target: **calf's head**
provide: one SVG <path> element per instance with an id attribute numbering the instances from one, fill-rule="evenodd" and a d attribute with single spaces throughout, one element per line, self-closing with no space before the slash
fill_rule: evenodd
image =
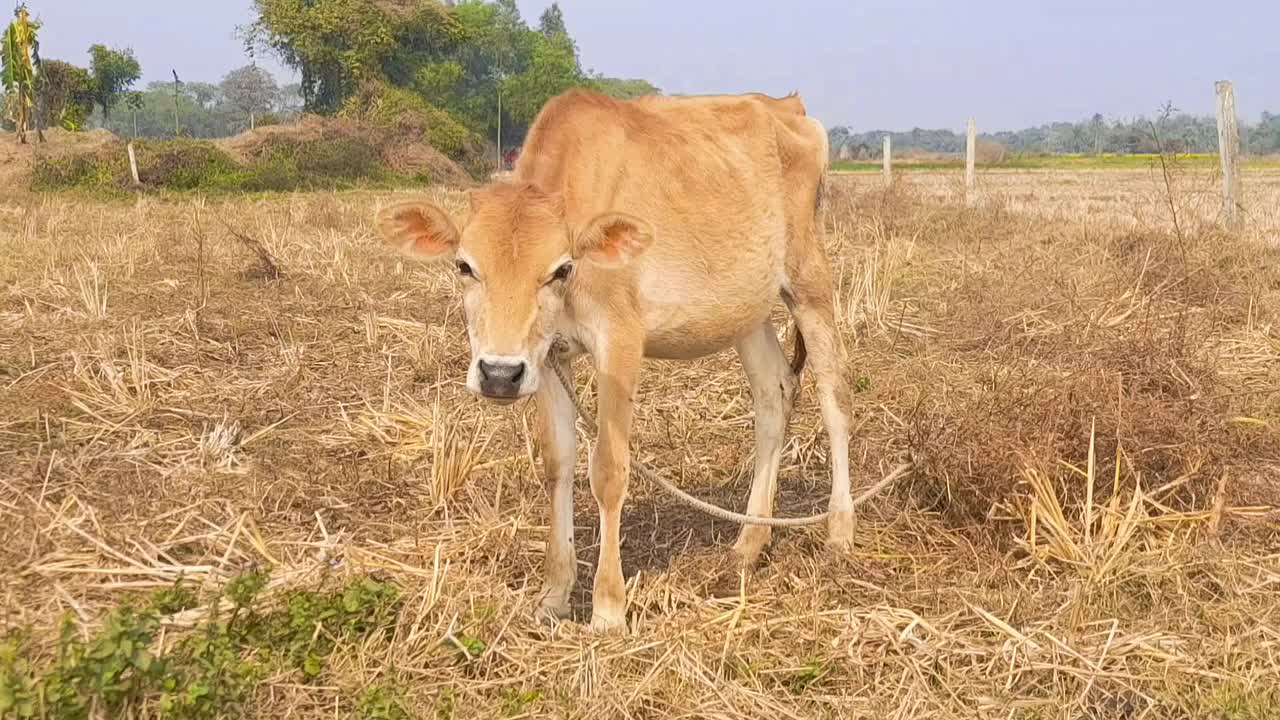
<path id="1" fill-rule="evenodd" d="M 648 247 L 653 235 L 647 222 L 628 215 L 608 212 L 597 216 L 580 228 L 569 228 L 562 199 L 528 184 L 499 183 L 471 193 L 471 216 L 460 230 L 441 207 L 425 201 L 395 204 L 380 213 L 376 226 L 385 241 L 413 255 L 427 259 L 452 260 L 459 277 L 472 354 L 466 385 L 472 392 L 492 401 L 506 403 L 531 394 L 538 388 L 541 365 L 554 339 L 558 319 L 571 301 L 579 311 L 591 312 L 589 292 L 590 283 L 608 283 L 608 272 L 622 267 Z"/>

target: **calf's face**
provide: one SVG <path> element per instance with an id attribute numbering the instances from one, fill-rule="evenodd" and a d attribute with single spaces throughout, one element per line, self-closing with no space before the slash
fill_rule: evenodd
<path id="1" fill-rule="evenodd" d="M 429 259 L 452 260 L 459 276 L 472 356 L 465 383 L 470 391 L 492 401 L 506 404 L 536 392 L 540 379 L 540 368 L 553 341 L 567 303 L 589 306 L 592 300 L 581 277 L 584 272 L 607 272 L 621 267 L 647 247 L 653 236 L 646 222 L 626 215 L 608 212 L 593 219 L 575 236 L 567 225 L 562 201 L 529 185 L 500 184 L 472 193 L 470 219 L 460 231 L 442 208 L 427 202 L 407 202 L 391 206 L 378 215 L 377 228 L 386 241 L 414 255 Z"/>

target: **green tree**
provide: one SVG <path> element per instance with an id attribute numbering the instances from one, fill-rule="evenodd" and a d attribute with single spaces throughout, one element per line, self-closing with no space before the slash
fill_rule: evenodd
<path id="1" fill-rule="evenodd" d="M 308 111 L 329 114 L 336 112 L 345 99 L 356 93 L 363 83 L 391 79 L 407 84 L 420 64 L 436 58 L 441 48 L 460 38 L 460 31 L 450 12 L 438 3 L 401 4 L 376 2 L 372 0 L 254 0 L 258 19 L 242 31 L 248 46 L 272 51 L 286 64 L 300 71 L 305 106 Z"/>
<path id="2" fill-rule="evenodd" d="M 145 97 L 142 92 L 132 91 L 125 96 L 124 102 L 126 106 L 131 112 L 133 128 L 133 138 L 138 138 L 138 113 L 145 108 Z"/>
<path id="3" fill-rule="evenodd" d="M 278 100 L 279 104 L 276 113 L 282 115 L 295 115 L 300 114 L 303 110 L 303 99 L 301 85 L 298 83 L 293 83 L 281 87 Z"/>
<path id="4" fill-rule="evenodd" d="M 553 2 L 543 13 L 540 17 L 539 26 L 539 30 L 545 37 L 552 38 L 562 36 L 567 36 L 568 32 L 561 9 L 557 3 Z"/>
<path id="5" fill-rule="evenodd" d="M 217 106 L 222 99 L 222 91 L 219 85 L 207 82 L 196 81 L 184 83 L 184 89 L 198 106 L 205 109 L 211 109 Z"/>
<path id="6" fill-rule="evenodd" d="M 497 90 L 502 78 L 522 72 L 528 63 L 531 51 L 531 35 L 514 4 L 492 3 L 475 0 L 465 0 L 458 4 L 454 11 L 466 39 L 454 55 L 454 59 L 463 66 L 462 93 L 469 95 L 478 93 L 488 100 L 490 112 L 494 111 Z"/>
<path id="7" fill-rule="evenodd" d="M 120 102 L 125 92 L 141 77 L 141 67 L 131 49 L 112 49 L 100 44 L 94 44 L 89 49 L 91 60 L 90 71 L 94 85 L 94 100 L 102 110 L 104 118 L 110 117 L 110 111 Z"/>
<path id="8" fill-rule="evenodd" d="M 220 85 L 221 96 L 226 104 L 234 111 L 247 118 L 250 130 L 256 126 L 256 116 L 270 112 L 276 107 L 279 89 L 272 75 L 261 68 L 251 64 L 232 71 L 225 76 Z"/>
<path id="9" fill-rule="evenodd" d="M 573 46 L 566 36 L 548 38 L 538 33 L 533 39 L 533 50 L 529 67 L 523 72 L 506 80 L 503 87 L 509 113 L 516 120 L 526 124 L 530 123 L 548 100 L 572 87 L 588 85 L 587 79 L 580 69 Z"/>
<path id="10" fill-rule="evenodd" d="M 451 59 L 425 65 L 418 69 L 413 82 L 413 89 L 424 96 L 431 102 L 438 104 L 446 104 L 454 101 L 456 91 L 465 74 L 464 66 L 456 60 Z"/>
<path id="11" fill-rule="evenodd" d="M 38 87 L 38 110 L 37 124 L 42 127 L 61 127 L 67 130 L 77 131 L 82 130 L 94 107 L 93 81 L 87 69 L 59 60 L 44 60 L 41 65 Z"/>
<path id="12" fill-rule="evenodd" d="M 5 92 L 9 118 L 14 124 L 19 142 L 26 144 L 26 131 L 35 116 L 36 92 L 40 67 L 39 48 L 37 36 L 40 25 L 38 21 L 32 20 L 25 5 L 19 4 L 15 9 L 15 19 L 5 30 L 0 42 L 0 82 Z M 43 134 L 37 125 L 37 135 L 40 142 L 44 141 Z"/>
<path id="13" fill-rule="evenodd" d="M 1095 155 L 1102 155 L 1103 140 L 1106 129 L 1106 123 L 1101 113 L 1095 113 L 1091 119 L 1089 125 L 1089 132 L 1091 140 L 1091 152 Z"/>
<path id="14" fill-rule="evenodd" d="M 1276 115 L 1268 111 L 1263 111 L 1260 122 L 1256 127 L 1252 127 L 1246 135 L 1248 151 L 1253 154 L 1265 154 L 1280 153 L 1280 115 Z"/>

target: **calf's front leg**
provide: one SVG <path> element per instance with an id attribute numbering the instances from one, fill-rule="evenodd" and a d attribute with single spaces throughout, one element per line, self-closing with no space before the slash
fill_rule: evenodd
<path id="1" fill-rule="evenodd" d="M 576 410 L 570 388 L 566 388 L 552 367 L 544 367 L 536 399 L 541 450 L 548 492 L 551 499 L 550 528 L 546 551 L 544 584 L 539 596 L 538 616 L 547 620 L 567 618 L 570 613 L 570 598 L 576 576 L 576 555 L 573 543 L 574 521 L 574 472 L 577 446 L 575 430 Z M 572 377 L 571 365 L 561 360 L 550 360 L 554 363 L 563 363 L 568 375 Z"/>
<path id="2" fill-rule="evenodd" d="M 592 629 L 601 633 L 625 629 L 625 586 L 622 573 L 620 551 L 621 512 L 626 493 L 629 474 L 629 440 L 634 398 L 642 352 L 639 347 L 610 347 L 607 356 L 597 360 L 599 391 L 598 425 L 599 433 L 590 464 L 591 489 L 599 507 L 600 531 L 600 545 L 593 590 Z"/>

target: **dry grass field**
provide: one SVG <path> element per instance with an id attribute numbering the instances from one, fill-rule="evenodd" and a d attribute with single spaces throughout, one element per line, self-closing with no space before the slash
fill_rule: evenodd
<path id="1" fill-rule="evenodd" d="M 469 355 L 450 270 L 409 262 L 380 247 L 370 230 L 373 213 L 396 194 L 363 192 L 212 198 L 145 196 L 123 203 L 64 196 L 17 196 L 0 207 L 0 716 L 7 687 L 14 711 L 53 717 L 468 718 L 1280 718 L 1280 171 L 1247 173 L 1248 225 L 1234 236 L 1217 228 L 1213 177 L 1194 173 L 1047 171 L 984 174 L 982 204 L 966 209 L 954 174 L 913 174 L 886 190 L 875 175 L 835 177 L 826 216 L 854 387 L 854 484 L 868 486 L 910 449 L 920 468 L 864 508 L 852 555 L 830 556 L 821 529 L 777 531 L 766 561 L 728 597 L 714 592 L 716 567 L 737 529 L 691 512 L 642 479 L 633 478 L 622 531 L 631 623 L 626 636 L 595 636 L 573 621 L 549 629 L 532 620 L 548 514 L 528 404 L 499 409 L 472 399 L 461 385 Z M 732 354 L 692 364 L 649 363 L 638 403 L 634 452 L 699 496 L 742 511 L 750 482 L 751 400 Z M 779 512 L 801 515 L 825 506 L 828 453 L 808 375 L 784 453 Z M 579 458 L 576 620 L 587 621 L 597 519 Z M 428 193 L 462 212 L 463 194 L 442 188 Z M 580 362 L 580 393 L 590 402 L 594 378 Z M 258 258 L 253 240 L 276 258 L 278 277 Z"/>

